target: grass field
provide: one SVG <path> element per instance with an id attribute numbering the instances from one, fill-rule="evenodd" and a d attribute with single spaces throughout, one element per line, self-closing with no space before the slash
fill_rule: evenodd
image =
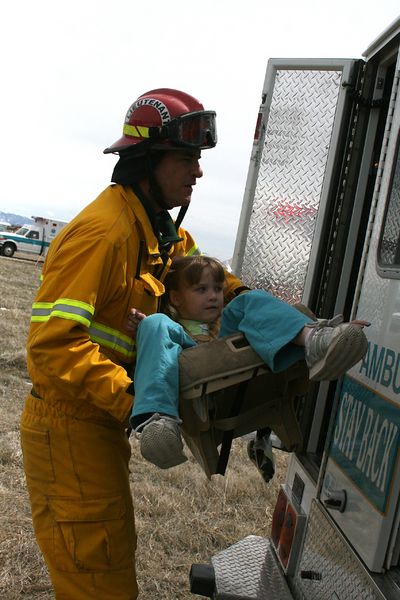
<path id="1" fill-rule="evenodd" d="M 277 492 L 285 470 L 286 455 L 276 452 L 278 471 L 271 483 L 267 486 L 247 458 L 245 441 L 236 439 L 225 477 L 215 476 L 210 482 L 193 460 L 174 469 L 162 471 L 141 459 L 136 443 L 132 439 L 131 486 L 135 506 L 138 535 L 137 566 L 141 600 L 179 600 L 195 598 L 189 591 L 188 575 L 192 562 L 208 562 L 212 555 L 249 534 L 268 535 Z M 48 600 L 54 597 L 46 569 L 36 545 L 31 523 L 30 508 L 25 488 L 19 441 L 18 423 L 25 397 L 30 388 L 29 376 L 26 370 L 24 345 L 29 324 L 31 304 L 39 283 L 40 267 L 34 262 L 0 257 L 0 394 L 0 511 L 2 516 L 0 527 L 0 599 L 7 600 L 23 599 Z"/>

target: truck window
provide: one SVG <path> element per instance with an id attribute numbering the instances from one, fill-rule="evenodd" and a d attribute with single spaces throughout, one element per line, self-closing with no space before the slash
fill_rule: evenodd
<path id="1" fill-rule="evenodd" d="M 18 229 L 15 233 L 19 235 L 24 235 L 28 232 L 28 228 L 24 227 L 22 227 Z"/>
<path id="2" fill-rule="evenodd" d="M 400 158 L 399 154 L 400 142 L 400 134 L 397 141 L 396 156 L 394 161 L 386 211 L 378 252 L 378 262 L 382 276 L 400 278 Z M 381 269 L 385 269 L 383 274 Z"/>
<path id="3" fill-rule="evenodd" d="M 30 231 L 26 237 L 30 239 L 39 239 L 39 232 L 37 231 Z"/>

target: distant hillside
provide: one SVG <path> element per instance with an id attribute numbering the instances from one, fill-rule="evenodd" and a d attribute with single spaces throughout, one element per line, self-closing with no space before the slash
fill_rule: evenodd
<path id="1" fill-rule="evenodd" d="M 30 218 L 25 216 L 19 215 L 12 213 L 8 213 L 1 211 L 0 212 L 0 221 L 9 223 L 12 225 L 22 225 L 28 223 L 34 223 L 33 219 Z"/>

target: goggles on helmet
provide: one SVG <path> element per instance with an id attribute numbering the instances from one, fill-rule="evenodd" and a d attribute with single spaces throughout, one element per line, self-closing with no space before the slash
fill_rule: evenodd
<path id="1" fill-rule="evenodd" d="M 197 111 L 179 116 L 175 118 L 168 123 L 159 127 L 149 127 L 126 125 L 124 127 L 124 133 L 134 137 L 146 138 L 152 141 L 166 141 L 181 146 L 199 149 L 206 149 L 214 147 L 217 143 L 216 120 L 216 113 L 213 111 Z"/>

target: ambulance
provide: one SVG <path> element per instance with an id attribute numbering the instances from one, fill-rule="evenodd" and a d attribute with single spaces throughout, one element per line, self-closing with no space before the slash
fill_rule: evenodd
<path id="1" fill-rule="evenodd" d="M 222 600 L 394 600 L 400 598 L 400 122 L 400 17 L 367 48 L 362 59 L 271 59 L 268 63 L 233 259 L 232 269 L 249 287 L 265 289 L 291 303 L 302 302 L 318 316 L 328 318 L 341 313 L 346 320 L 361 318 L 372 323 L 365 331 L 369 344 L 365 357 L 337 382 L 312 383 L 307 393 L 296 398 L 296 415 L 304 438 L 291 452 L 285 481 L 280 490 L 275 507 L 270 537 L 251 535 L 212 557 L 208 565 L 192 565 L 191 593 Z M 282 444 L 275 436 L 276 448 Z"/>
<path id="2" fill-rule="evenodd" d="M 17 252 L 21 252 L 41 256 L 45 256 L 50 243 L 61 229 L 67 224 L 66 222 L 44 217 L 32 217 L 35 223 L 25 224 L 14 232 L 7 231 L 5 227 L 0 233 L 0 254 L 6 257 L 12 257 Z"/>

